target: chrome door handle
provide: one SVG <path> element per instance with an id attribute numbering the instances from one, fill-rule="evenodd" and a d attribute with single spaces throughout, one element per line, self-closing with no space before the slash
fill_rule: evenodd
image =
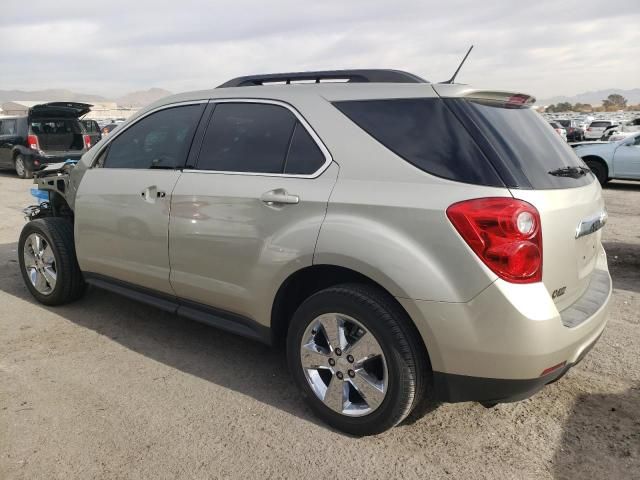
<path id="1" fill-rule="evenodd" d="M 268 205 L 283 204 L 298 204 L 300 200 L 299 196 L 290 194 L 284 189 L 276 189 L 264 193 L 260 196 L 261 201 Z"/>

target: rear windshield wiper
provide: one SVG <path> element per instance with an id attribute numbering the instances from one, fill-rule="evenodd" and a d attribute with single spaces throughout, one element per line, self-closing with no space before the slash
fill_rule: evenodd
<path id="1" fill-rule="evenodd" d="M 547 172 L 551 175 L 557 176 L 564 177 L 578 178 L 585 175 L 591 170 L 586 167 L 576 166 L 570 166 L 564 167 Z"/>

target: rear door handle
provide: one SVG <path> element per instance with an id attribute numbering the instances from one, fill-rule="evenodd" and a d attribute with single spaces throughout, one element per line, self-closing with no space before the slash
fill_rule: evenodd
<path id="1" fill-rule="evenodd" d="M 299 196 L 290 194 L 284 189 L 276 189 L 264 193 L 260 196 L 261 201 L 268 205 L 285 204 L 298 204 L 300 200 Z"/>

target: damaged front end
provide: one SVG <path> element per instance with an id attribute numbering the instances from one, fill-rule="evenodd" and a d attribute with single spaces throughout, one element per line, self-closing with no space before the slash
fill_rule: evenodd
<path id="1" fill-rule="evenodd" d="M 26 207 L 23 211 L 25 216 L 25 220 L 30 221 L 39 218 L 55 216 L 58 217 L 67 217 L 73 220 L 73 212 L 69 205 L 67 198 L 70 188 L 70 175 L 77 163 L 76 161 L 66 160 L 68 161 L 49 165 L 45 168 L 34 173 L 34 182 L 37 187 L 31 189 L 31 194 L 38 200 L 37 204 Z"/>

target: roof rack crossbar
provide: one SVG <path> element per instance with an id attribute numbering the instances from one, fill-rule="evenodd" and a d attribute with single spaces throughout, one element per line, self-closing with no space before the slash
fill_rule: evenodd
<path id="1" fill-rule="evenodd" d="M 425 79 L 404 71 L 383 69 L 360 69 L 358 70 L 343 70 L 299 72 L 256 75 L 244 76 L 235 78 L 224 83 L 216 88 L 222 88 L 252 86 L 257 86 L 272 83 L 283 83 L 288 84 L 305 81 L 317 83 L 328 80 L 342 80 L 349 83 L 428 83 Z"/>

